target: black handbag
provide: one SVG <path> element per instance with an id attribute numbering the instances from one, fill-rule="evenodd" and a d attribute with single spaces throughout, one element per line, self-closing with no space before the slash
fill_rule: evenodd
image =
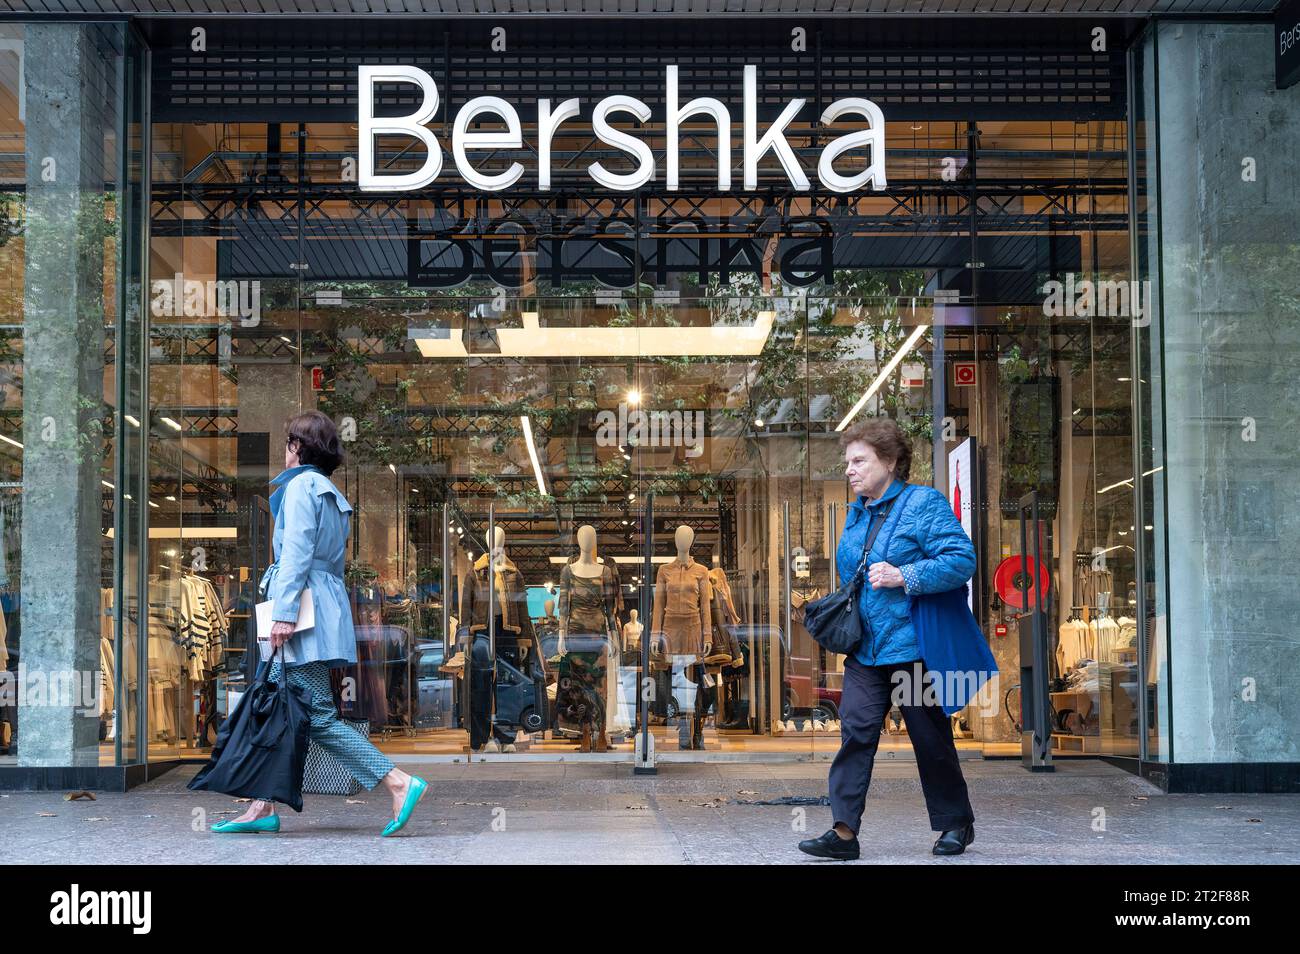
<path id="1" fill-rule="evenodd" d="M 268 682 L 272 666 L 269 661 L 221 727 L 208 762 L 187 785 L 190 790 L 203 790 L 282 803 L 301 813 L 303 779 L 309 739 L 309 693 L 305 688 L 289 685 L 283 666 L 278 684 Z"/>
<path id="2" fill-rule="evenodd" d="M 864 545 L 862 559 L 852 578 L 834 592 L 803 604 L 803 625 L 817 643 L 828 651 L 845 655 L 853 653 L 865 636 L 863 624 L 858 611 L 858 597 L 865 573 L 868 556 L 881 529 L 887 520 L 894 504 L 899 499 L 897 495 L 886 507 L 871 527 Z"/>

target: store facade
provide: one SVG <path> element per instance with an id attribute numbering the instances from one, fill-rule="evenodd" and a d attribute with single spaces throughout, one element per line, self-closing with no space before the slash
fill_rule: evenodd
<path id="1" fill-rule="evenodd" d="M 1297 144 L 1297 90 L 1274 88 L 1271 23 L 1240 13 L 1218 22 L 1092 17 L 349 17 L 23 17 L 0 25 L 5 80 L 7 385 L 4 446 L 7 686 L 0 777 L 22 787 L 141 777 L 205 753 L 257 659 L 249 627 L 271 535 L 267 480 L 281 469 L 284 419 L 313 407 L 339 422 L 349 456 L 334 478 L 355 508 L 346 575 L 361 659 L 338 676 L 339 705 L 396 758 L 662 760 L 830 758 L 838 744 L 839 661 L 820 652 L 800 624 L 800 606 L 837 585 L 829 557 L 849 500 L 837 437 L 850 422 L 876 413 L 897 419 L 914 441 L 913 481 L 945 490 L 980 552 L 971 602 L 1002 670 L 997 686 L 953 722 L 966 757 L 1021 757 L 1027 683 L 1043 701 L 1038 755 L 1123 759 L 1172 787 L 1295 786 L 1294 667 L 1279 654 L 1293 601 L 1282 567 L 1297 484 L 1283 435 L 1298 335 L 1296 192 L 1279 171 Z M 907 757 L 907 729 L 887 718 L 883 746 Z M 687 577 L 701 600 L 679 605 Z"/>

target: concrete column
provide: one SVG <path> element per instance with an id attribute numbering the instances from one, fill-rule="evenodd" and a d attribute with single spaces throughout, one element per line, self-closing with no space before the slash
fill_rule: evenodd
<path id="1" fill-rule="evenodd" d="M 31 689 L 33 675 L 73 679 L 79 688 L 98 678 L 100 627 L 98 616 L 103 546 L 101 507 L 104 366 L 105 182 L 118 179 L 107 166 L 105 135 L 114 126 L 113 59 L 101 46 L 102 31 L 94 25 L 31 23 L 25 30 L 24 81 L 26 101 L 26 219 L 24 276 L 24 410 L 21 659 Z M 30 767 L 98 764 L 98 712 L 77 698 L 71 706 L 28 697 L 19 708 L 19 763 Z"/>
<path id="2" fill-rule="evenodd" d="M 1172 699 L 1173 761 L 1181 763 L 1299 761 L 1300 657 L 1294 650 L 1300 603 L 1295 569 L 1300 557 L 1300 472 L 1295 439 L 1300 424 L 1300 310 L 1295 303 L 1300 252 L 1296 239 L 1300 206 L 1294 158 L 1300 154 L 1300 89 L 1276 90 L 1270 25 L 1161 23 L 1157 37 L 1159 168 L 1158 183 L 1160 312 L 1150 340 L 1163 342 L 1163 421 L 1153 425 L 1168 453 L 1156 485 L 1157 513 L 1167 512 L 1167 566 L 1156 566 L 1162 585 L 1167 583 Z"/>

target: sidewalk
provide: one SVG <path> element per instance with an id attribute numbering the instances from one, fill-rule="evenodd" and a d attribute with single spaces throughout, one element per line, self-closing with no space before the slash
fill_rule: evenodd
<path id="1" fill-rule="evenodd" d="M 96 801 L 65 801 L 62 793 L 0 793 L 0 852 L 12 863 L 143 864 L 502 863 L 823 863 L 799 854 L 794 843 L 830 826 L 828 807 L 742 804 L 786 797 L 818 797 L 825 793 L 826 764 L 663 764 L 657 777 L 633 777 L 628 765 L 488 763 L 407 766 L 430 781 L 431 790 L 402 837 L 377 837 L 391 810 L 386 792 L 362 793 L 351 800 L 307 795 L 304 813 L 283 812 L 283 832 L 274 836 L 210 834 L 206 826 L 243 810 L 232 798 L 188 792 L 184 785 L 198 768 L 189 765 L 124 794 L 97 793 Z M 1015 864 L 1300 863 L 1300 798 L 1284 795 L 1168 795 L 1118 768 L 1092 761 L 1064 763 L 1051 775 L 1029 775 L 1014 761 L 969 761 L 963 763 L 976 813 L 977 840 L 963 857 L 935 859 L 914 763 L 878 763 L 862 831 L 863 863 Z"/>

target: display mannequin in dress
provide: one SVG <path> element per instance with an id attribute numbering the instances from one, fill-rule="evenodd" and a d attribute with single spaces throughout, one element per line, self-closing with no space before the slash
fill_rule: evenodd
<path id="1" fill-rule="evenodd" d="M 660 566 L 656 579 L 651 628 L 652 635 L 663 638 L 674 670 L 713 659 L 712 605 L 713 596 L 707 568 L 691 559 L 690 550 L 696 536 L 692 528 L 682 524 L 675 530 L 674 541 L 677 553 L 675 559 Z M 703 690 L 703 670 L 695 669 L 697 692 L 691 725 L 684 719 L 679 722 L 679 746 L 684 749 L 703 748 L 702 729 L 702 710 L 707 704 Z"/>
<path id="2" fill-rule="evenodd" d="M 585 524 L 577 530 L 578 556 L 563 568 L 560 583 L 558 651 L 561 657 L 556 709 L 580 726 L 580 751 L 606 751 L 608 747 L 606 732 L 606 678 L 612 648 L 617 645 L 618 614 L 621 609 L 621 596 L 617 573 L 612 564 L 600 561 L 596 555 L 596 530 Z"/>

